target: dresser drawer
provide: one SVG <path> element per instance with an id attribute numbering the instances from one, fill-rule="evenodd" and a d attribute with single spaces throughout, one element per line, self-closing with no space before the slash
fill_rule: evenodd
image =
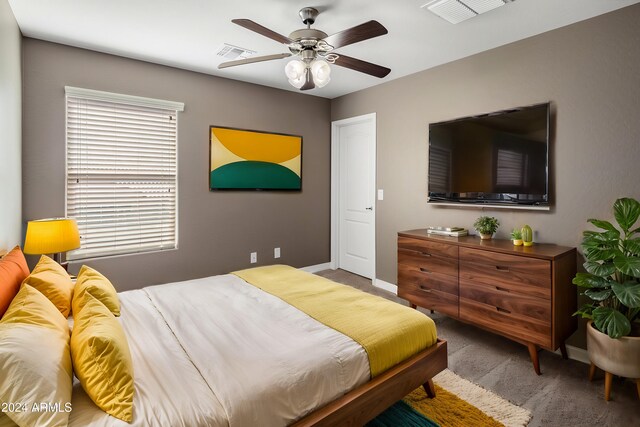
<path id="1" fill-rule="evenodd" d="M 398 249 L 404 249 L 408 251 L 416 252 L 425 256 L 430 256 L 434 255 L 458 259 L 458 250 L 457 246 L 444 243 L 426 241 L 424 240 L 408 238 L 399 236 L 398 239 Z"/>
<path id="2" fill-rule="evenodd" d="M 460 319 L 477 326 L 500 333 L 513 339 L 536 344 L 546 348 L 552 348 L 551 337 L 551 326 L 550 321 L 544 321 L 530 317 L 514 312 L 509 312 L 500 310 L 494 306 L 490 305 L 463 297 L 459 298 L 459 315 Z"/>
<path id="3" fill-rule="evenodd" d="M 459 300 L 457 295 L 453 295 L 449 293 L 439 291 L 435 289 L 430 289 L 423 285 L 416 285 L 414 286 L 408 286 L 398 287 L 398 296 L 405 299 L 418 306 L 440 312 L 454 317 L 458 317 Z"/>
<path id="4" fill-rule="evenodd" d="M 499 286 L 495 286 L 491 287 L 483 284 L 478 284 L 461 279 L 459 292 L 461 298 L 476 301 L 493 307 L 496 311 L 504 313 L 512 313 L 526 318 L 530 318 L 551 324 L 551 301 L 542 298 L 516 294 Z"/>
<path id="5" fill-rule="evenodd" d="M 484 284 L 492 288 L 499 287 L 515 293 L 540 297 L 547 299 L 551 299 L 551 265 L 550 261 L 543 260 L 521 256 L 516 256 L 466 248 L 460 248 L 460 267 L 459 271 L 460 279 L 478 284 Z"/>
<path id="6" fill-rule="evenodd" d="M 410 265 L 398 264 L 398 287 L 405 287 L 418 288 L 422 286 L 429 289 L 433 289 L 458 296 L 458 280 L 457 276 L 452 276 L 431 271 L 423 267 L 418 267 Z"/>
<path id="7" fill-rule="evenodd" d="M 458 273 L 458 260 L 453 258 L 448 258 L 432 255 L 426 255 L 413 251 L 400 248 L 398 250 L 398 264 L 412 267 L 420 270 L 426 273 L 437 273 L 451 276 L 457 279 Z"/>

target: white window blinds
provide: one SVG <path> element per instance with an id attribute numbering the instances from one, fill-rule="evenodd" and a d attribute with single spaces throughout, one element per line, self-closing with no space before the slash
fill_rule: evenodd
<path id="1" fill-rule="evenodd" d="M 68 259 L 75 260 L 102 256 L 172 249 L 177 246 L 177 111 L 183 111 L 183 104 L 179 103 L 66 87 L 67 150 L 67 181 L 66 202 L 67 216 L 77 220 L 81 238 L 81 248 L 68 253 Z"/>

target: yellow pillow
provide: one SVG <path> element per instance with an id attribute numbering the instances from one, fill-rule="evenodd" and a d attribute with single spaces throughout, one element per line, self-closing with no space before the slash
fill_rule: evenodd
<path id="1" fill-rule="evenodd" d="M 134 392 L 133 369 L 131 357 L 126 337 L 123 329 L 119 322 L 105 306 L 88 292 L 83 292 L 79 313 L 74 311 L 74 324 L 71 336 L 71 353 L 75 373 L 85 391 L 95 404 L 107 413 L 126 422 L 131 422 L 133 418 L 133 398 Z"/>
<path id="2" fill-rule="evenodd" d="M 116 290 L 107 278 L 97 271 L 85 265 L 83 265 L 78 274 L 76 283 L 74 289 L 72 305 L 73 307 L 73 312 L 80 311 L 82 301 L 84 301 L 83 292 L 88 292 L 102 303 L 116 316 L 120 316 L 120 304 Z"/>
<path id="3" fill-rule="evenodd" d="M 20 289 L 2 318 L 0 324 L 9 323 L 16 323 L 36 325 L 59 330 L 64 332 L 69 336 L 69 326 L 65 317 L 60 313 L 49 299 L 40 292 L 28 284 L 23 283 Z"/>
<path id="4" fill-rule="evenodd" d="M 0 402 L 9 403 L 20 403 L 12 407 L 13 411 L 4 414 L 11 420 L 21 426 L 67 426 L 71 407 L 72 381 L 72 370 L 69 343 L 69 329 L 66 320 L 51 302 L 43 294 L 24 283 L 0 322 L 0 365 L 2 372 L 0 376 Z M 46 411 L 41 411 L 41 402 L 50 405 Z M 0 425 L 6 425 L 8 420 L 0 415 Z"/>
<path id="5" fill-rule="evenodd" d="M 42 255 L 38 263 L 32 272 L 23 282 L 33 287 L 41 292 L 55 305 L 65 318 L 69 315 L 71 308 L 71 300 L 73 289 L 73 284 L 70 277 L 65 269 L 59 264 L 47 256 Z"/>

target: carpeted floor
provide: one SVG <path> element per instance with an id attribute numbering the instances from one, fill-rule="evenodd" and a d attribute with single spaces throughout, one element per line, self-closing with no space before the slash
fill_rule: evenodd
<path id="1" fill-rule="evenodd" d="M 640 426 L 640 402 L 637 395 L 635 383 L 616 378 L 613 385 L 612 401 L 606 402 L 603 397 L 604 393 L 603 376 L 601 372 L 592 384 L 587 379 L 588 365 L 572 360 L 564 360 L 556 354 L 546 351 L 540 351 L 541 377 L 535 374 L 525 347 L 501 337 L 451 319 L 438 313 L 431 314 L 424 310 L 435 321 L 438 329 L 438 335 L 448 341 L 449 367 L 455 373 L 531 411 L 533 417 L 528 427 L 556 427 L 612 426 L 621 427 Z M 401 303 L 408 304 L 391 293 L 372 286 L 369 280 L 342 270 L 326 270 L 317 274 L 328 278 Z"/>

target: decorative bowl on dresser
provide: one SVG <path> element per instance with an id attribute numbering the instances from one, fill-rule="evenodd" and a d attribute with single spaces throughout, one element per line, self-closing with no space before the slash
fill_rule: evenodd
<path id="1" fill-rule="evenodd" d="M 408 300 L 413 307 L 419 306 L 437 311 L 462 321 L 501 335 L 527 346 L 536 374 L 540 374 L 538 352 L 540 348 L 554 351 L 560 347 L 563 357 L 567 358 L 565 340 L 577 329 L 577 319 L 571 315 L 577 310 L 577 293 L 571 282 L 576 272 L 576 249 L 548 244 L 537 244 L 529 247 L 515 246 L 508 240 L 481 240 L 475 236 L 449 237 L 430 235 L 425 229 L 398 232 L 398 296 Z"/>

